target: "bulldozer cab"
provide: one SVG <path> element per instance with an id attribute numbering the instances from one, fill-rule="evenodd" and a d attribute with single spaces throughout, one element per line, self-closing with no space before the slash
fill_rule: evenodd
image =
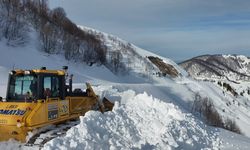
<path id="1" fill-rule="evenodd" d="M 31 70 L 27 71 L 17 70 L 18 71 L 13 71 L 10 73 L 6 99 L 7 102 L 35 102 L 38 100 L 44 100 L 50 98 L 64 99 L 65 97 L 66 88 L 65 83 L 65 72 L 63 71 L 40 70 Z"/>

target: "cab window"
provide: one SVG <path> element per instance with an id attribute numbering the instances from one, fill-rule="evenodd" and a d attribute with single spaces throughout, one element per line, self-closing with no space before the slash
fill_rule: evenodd
<path id="1" fill-rule="evenodd" d="M 23 100 L 32 100 L 36 98 L 37 94 L 37 77 L 33 75 L 14 75 L 10 76 L 10 82 L 7 94 L 7 99 L 10 100 L 18 100 L 16 101 Z"/>
<path id="2" fill-rule="evenodd" d="M 59 97 L 59 81 L 58 77 L 48 76 L 49 77 L 44 77 L 44 82 L 43 86 L 44 84 L 43 90 L 44 88 L 44 96 L 47 97 L 56 98 L 54 97 Z"/>

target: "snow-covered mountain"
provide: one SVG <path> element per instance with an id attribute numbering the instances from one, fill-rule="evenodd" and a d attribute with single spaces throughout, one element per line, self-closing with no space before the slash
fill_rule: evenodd
<path id="1" fill-rule="evenodd" d="M 70 52 L 64 50 L 53 53 L 41 51 L 41 38 L 36 29 L 29 25 L 29 29 L 26 33 L 30 39 L 21 45 L 10 45 L 8 40 L 2 37 L 0 43 L 0 95 L 4 97 L 6 92 L 7 78 L 9 70 L 16 68 L 24 69 L 39 68 L 44 65 L 49 69 L 59 69 L 65 65 L 69 66 L 69 72 L 74 74 L 74 87 L 83 88 L 83 83 L 88 82 L 92 83 L 94 89 L 101 97 L 105 96 L 109 99 L 115 102 L 114 111 L 103 114 L 99 112 L 93 111 L 88 112 L 85 116 L 80 117 L 80 122 L 77 126 L 73 126 L 64 136 L 55 138 L 45 144 L 44 149 L 157 149 L 249 149 L 250 135 L 250 103 L 248 99 L 241 97 L 237 99 L 230 93 L 225 93 L 219 86 L 209 82 L 197 81 L 189 78 L 184 70 L 170 59 L 162 57 L 137 47 L 114 36 L 82 26 L 77 26 L 88 36 L 101 42 L 107 51 L 106 56 L 107 60 L 104 64 L 88 61 L 80 61 L 82 54 L 86 52 L 85 48 L 89 46 L 93 41 L 86 42 L 80 43 L 80 48 L 67 55 L 63 52 Z M 1 147 L 7 149 L 27 149 L 26 145 L 14 141 L 0 142 Z M 234 131 L 236 125 L 243 135 L 237 134 L 214 126 L 223 127 Z M 127 71 L 118 73 L 113 70 L 116 65 Z M 216 115 L 218 123 L 210 119 Z M 209 115 L 205 115 L 205 110 L 210 110 Z M 39 149 L 36 147 L 27 147 L 31 149 Z M 68 59 L 73 54 L 73 59 Z"/>
<path id="2" fill-rule="evenodd" d="M 230 93 L 235 96 L 235 99 L 239 99 L 242 97 L 246 98 L 246 99 L 250 100 L 250 85 L 249 87 L 250 79 L 250 58 L 242 55 L 206 55 L 202 56 L 199 56 L 183 62 L 179 64 L 181 66 L 188 72 L 191 77 L 197 80 L 209 81 L 220 87 L 223 91 L 223 92 L 227 92 Z"/>
<path id="3" fill-rule="evenodd" d="M 204 56 L 199 56 L 185 61 L 179 64 L 194 78 L 197 79 L 225 79 L 237 82 L 238 81 L 250 81 L 250 58 L 240 55 L 202 55 Z"/>
<path id="4" fill-rule="evenodd" d="M 87 33 L 96 37 L 102 41 L 107 48 L 107 63 L 106 67 L 109 69 L 112 68 L 110 65 L 108 65 L 113 63 L 113 55 L 118 53 L 119 57 L 119 61 L 121 64 L 119 69 L 123 68 L 122 74 L 117 74 L 123 76 L 124 74 L 128 74 L 142 77 L 146 77 L 150 78 L 153 75 L 159 75 L 158 73 L 167 75 L 167 76 L 177 77 L 183 75 L 187 75 L 187 74 L 184 70 L 171 60 L 167 58 L 162 57 L 148 51 L 142 49 L 132 44 L 112 35 L 104 33 L 88 27 L 80 26 L 79 26 L 83 31 Z M 162 63 L 160 66 L 155 63 L 152 61 L 151 57 L 154 57 L 159 59 Z M 171 68 L 175 70 L 175 74 L 176 75 L 172 76 L 171 72 Z M 170 71 L 164 71 L 164 69 L 168 70 Z M 163 65 L 163 68 L 159 67 Z M 114 71 L 111 69 L 112 73 Z"/>

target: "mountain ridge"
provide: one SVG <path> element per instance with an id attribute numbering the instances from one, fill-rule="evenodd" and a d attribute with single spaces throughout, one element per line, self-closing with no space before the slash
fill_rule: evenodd
<path id="1" fill-rule="evenodd" d="M 218 79 L 225 79 L 236 82 L 241 80 L 244 81 L 249 81 L 250 79 L 250 58 L 242 55 L 223 55 L 217 54 L 215 55 L 206 55 L 198 56 L 182 62 L 178 64 L 183 67 L 189 74 L 191 76 L 196 79 L 200 79 L 204 78 L 211 79 L 213 78 Z"/>

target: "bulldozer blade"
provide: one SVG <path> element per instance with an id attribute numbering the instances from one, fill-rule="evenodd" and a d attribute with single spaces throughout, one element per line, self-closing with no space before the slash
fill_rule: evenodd
<path id="1" fill-rule="evenodd" d="M 105 111 L 112 111 L 113 107 L 114 107 L 114 103 L 113 103 L 105 97 L 104 97 L 102 101 L 103 105 L 104 105 Z"/>

